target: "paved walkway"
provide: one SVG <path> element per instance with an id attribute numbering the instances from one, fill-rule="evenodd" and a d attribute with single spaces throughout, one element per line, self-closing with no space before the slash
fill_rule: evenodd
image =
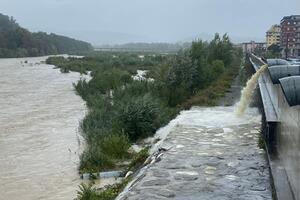
<path id="1" fill-rule="evenodd" d="M 215 107 L 211 108 L 194 108 L 188 111 L 182 112 L 177 118 L 176 124 L 162 144 L 162 150 L 156 161 L 144 168 L 141 172 L 128 188 L 117 198 L 124 200 L 169 199 L 184 200 L 259 200 L 272 199 L 269 178 L 269 172 L 268 165 L 265 158 L 265 152 L 258 147 L 258 136 L 260 128 L 260 116 L 257 111 L 252 109 L 242 118 L 235 117 L 233 107 Z"/>

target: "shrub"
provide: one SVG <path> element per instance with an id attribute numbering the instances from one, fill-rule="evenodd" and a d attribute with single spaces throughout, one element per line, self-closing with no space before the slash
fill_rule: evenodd
<path id="1" fill-rule="evenodd" d="M 123 88 L 119 88 L 115 91 L 114 95 L 114 99 L 119 100 L 120 100 L 123 98 L 128 98 L 132 97 L 133 98 L 135 97 L 144 95 L 149 92 L 151 87 L 154 84 L 146 81 L 133 81 L 133 82 L 125 86 L 127 87 Z"/>
<path id="2" fill-rule="evenodd" d="M 120 106 L 121 106 L 121 110 L 118 118 L 120 127 L 122 127 L 125 133 L 127 133 L 131 141 L 135 141 L 140 138 L 144 138 L 149 136 L 153 134 L 157 128 L 157 121 L 159 113 L 159 104 L 155 101 L 148 95 L 146 95 L 141 97 L 131 98 L 124 100 L 127 102 L 122 102 Z"/>
<path id="3" fill-rule="evenodd" d="M 224 72 L 225 70 L 224 64 L 222 60 L 214 60 L 212 63 L 212 72 L 215 77 L 216 78 Z"/>
<path id="4" fill-rule="evenodd" d="M 101 107 L 103 108 L 99 108 L 91 110 L 89 112 L 83 120 L 80 126 L 83 133 L 84 138 L 86 139 L 88 143 L 90 143 L 94 140 L 96 140 L 107 135 L 111 133 L 111 130 L 113 118 L 113 112 L 112 114 L 108 107 Z"/>
<path id="5" fill-rule="evenodd" d="M 118 195 L 125 187 L 131 180 L 130 178 L 125 178 L 127 179 L 123 179 L 122 182 L 107 186 L 105 189 L 99 191 L 92 188 L 92 185 L 88 185 L 82 184 L 79 186 L 79 190 L 77 193 L 77 200 L 114 200 Z"/>
<path id="6" fill-rule="evenodd" d="M 140 152 L 135 155 L 128 167 L 128 171 L 136 171 L 137 169 L 138 168 L 144 163 L 149 156 L 149 147 L 145 147 L 147 148 L 142 149 Z"/>
<path id="7" fill-rule="evenodd" d="M 130 145 L 128 137 L 124 134 L 112 134 L 103 138 L 100 144 L 101 146 L 101 148 L 105 154 L 115 159 L 123 159 L 129 156 L 128 150 L 130 147 Z"/>
<path id="8" fill-rule="evenodd" d="M 48 59 L 47 63 L 54 64 L 63 71 L 76 71 L 81 73 L 90 72 L 92 78 L 89 82 L 82 79 L 74 86 L 77 93 L 86 101 L 89 111 L 80 126 L 87 145 L 86 149 L 81 157 L 80 169 L 94 171 L 114 167 L 112 162 L 128 157 L 129 141 L 134 142 L 140 139 L 153 135 L 157 129 L 166 123 L 177 113 L 180 108 L 187 108 L 193 105 L 215 105 L 217 99 L 225 93 L 232 80 L 225 77 L 233 77 L 236 73 L 232 66 L 240 56 L 240 51 L 234 50 L 227 35 L 221 37 L 217 34 L 211 42 L 194 41 L 191 48 L 183 50 L 174 55 L 152 56 L 145 55 L 145 59 L 140 59 L 137 53 L 112 53 L 96 52 L 92 55 L 82 58 L 73 58 L 53 57 Z M 150 70 L 148 76 L 154 77 L 155 82 L 139 81 L 133 81 L 131 75 L 135 74 L 137 69 L 142 70 Z"/>
<path id="9" fill-rule="evenodd" d="M 85 184 L 83 183 L 79 185 L 79 190 L 77 192 L 77 196 L 76 200 L 95 200 L 99 199 L 99 195 L 97 193 L 96 189 L 92 188 L 92 184 Z"/>
<path id="10" fill-rule="evenodd" d="M 83 100 L 84 99 L 86 101 L 89 94 L 88 85 L 87 81 L 85 79 L 81 79 L 76 83 L 77 84 L 73 83 L 73 87 L 75 88 L 77 94 L 81 96 Z"/>
<path id="11" fill-rule="evenodd" d="M 94 142 L 94 143 L 89 145 L 87 149 L 81 154 L 80 159 L 80 165 L 79 167 L 80 171 L 85 172 L 83 171 L 90 170 L 87 172 L 96 172 L 114 167 L 114 165 L 113 161 L 108 155 L 104 154 L 99 143 Z"/>

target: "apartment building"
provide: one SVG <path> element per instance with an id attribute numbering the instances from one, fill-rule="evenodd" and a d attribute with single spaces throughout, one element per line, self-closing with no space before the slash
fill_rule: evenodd
<path id="1" fill-rule="evenodd" d="M 267 48 L 273 44 L 280 45 L 281 28 L 280 25 L 274 24 L 276 25 L 272 25 L 270 29 L 266 32 L 266 42 Z"/>
<path id="2" fill-rule="evenodd" d="M 300 15 L 293 15 L 289 16 L 284 16 L 280 23 L 281 29 L 280 45 L 283 50 L 283 55 L 286 57 L 299 57 L 300 55 Z"/>

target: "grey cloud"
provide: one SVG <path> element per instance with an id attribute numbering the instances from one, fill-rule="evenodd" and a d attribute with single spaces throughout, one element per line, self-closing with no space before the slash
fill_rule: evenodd
<path id="1" fill-rule="evenodd" d="M 224 0 L 28 0 L 24 1 L 18 0 L 0 0 L 1 7 L 0 12 L 5 14 L 14 16 L 20 24 L 31 30 L 35 31 L 42 30 L 48 32 L 55 32 L 86 40 L 96 44 L 103 43 L 120 43 L 138 41 L 153 42 L 157 41 L 166 42 L 174 42 L 183 40 L 187 38 L 192 38 L 204 33 L 212 35 L 214 32 L 227 33 L 237 38 L 259 38 L 263 40 L 265 33 L 269 26 L 279 22 L 283 15 L 300 14 L 300 0 Z"/>

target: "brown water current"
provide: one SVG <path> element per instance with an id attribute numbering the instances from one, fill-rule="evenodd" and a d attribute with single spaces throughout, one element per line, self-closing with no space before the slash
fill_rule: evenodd
<path id="1" fill-rule="evenodd" d="M 47 58 L 45 57 L 37 58 L 7 59 L 0 59 L 0 200 L 29 200 L 42 199 L 49 200 L 72 199 L 76 197 L 76 191 L 80 182 L 77 169 L 79 159 L 78 154 L 82 148 L 80 136 L 78 132 L 79 123 L 85 114 L 86 109 L 84 101 L 80 97 L 76 95 L 73 89 L 72 83 L 77 81 L 81 76 L 77 73 L 72 73 L 62 74 L 52 66 L 39 63 Z M 28 63 L 23 62 L 27 59 Z"/>
<path id="2" fill-rule="evenodd" d="M 268 65 L 264 65 L 260 67 L 260 68 L 256 73 L 252 75 L 252 77 L 248 80 L 246 85 L 241 92 L 241 97 L 239 103 L 238 103 L 236 111 L 235 111 L 238 116 L 242 116 L 247 108 L 252 98 L 252 95 L 255 88 L 257 84 L 257 82 L 260 76 L 268 67 Z"/>

